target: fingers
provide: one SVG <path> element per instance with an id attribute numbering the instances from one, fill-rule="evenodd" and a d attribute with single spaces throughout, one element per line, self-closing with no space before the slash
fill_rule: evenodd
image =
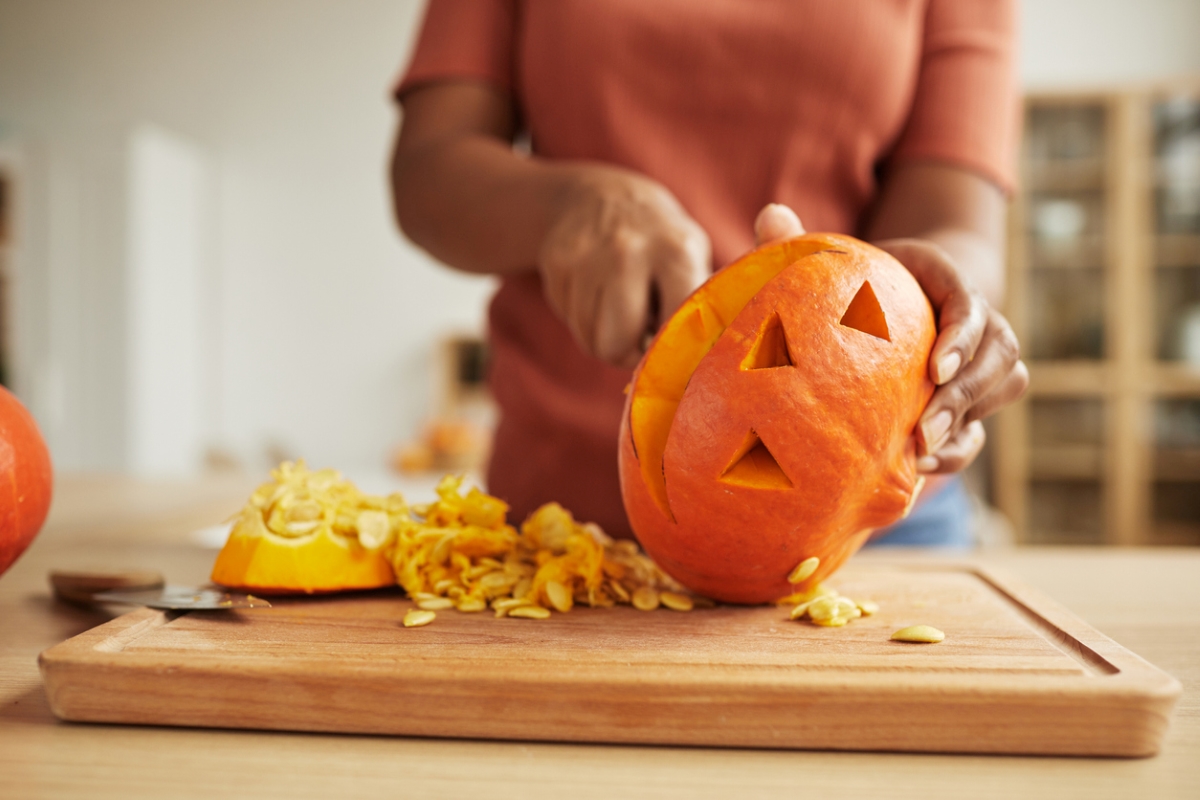
<path id="1" fill-rule="evenodd" d="M 620 366 L 635 366 L 641 354 L 641 340 L 645 331 L 649 299 L 647 281 L 642 280 L 612 281 L 600 288 L 594 323 L 594 337 L 592 353 L 601 359 Z"/>
<path id="2" fill-rule="evenodd" d="M 1027 366 L 1022 361 L 1018 361 L 1012 370 L 995 389 L 970 409 L 964 419 L 972 421 L 986 418 L 1000 409 L 1020 398 L 1027 390 L 1030 380 Z"/>
<path id="3" fill-rule="evenodd" d="M 987 327 L 974 359 L 959 371 L 954 378 L 936 390 L 923 414 L 918 429 L 923 454 L 937 454 L 964 423 L 984 417 L 1023 394 L 1028 382 L 1028 371 L 1019 360 L 1019 345 L 1007 321 L 997 312 L 989 310 Z"/>
<path id="4" fill-rule="evenodd" d="M 957 268 L 942 249 L 930 243 L 913 240 L 891 240 L 877 245 L 898 259 L 918 281 L 937 313 L 939 333 L 930 357 L 930 378 L 938 385 L 944 385 L 974 358 L 988 324 L 989 307 L 985 299 L 966 284 Z"/>
<path id="5" fill-rule="evenodd" d="M 687 229 L 682 242 L 660 250 L 656 257 L 653 270 L 654 282 L 658 288 L 660 301 L 659 324 L 670 317 L 696 288 L 700 286 L 710 275 L 711 245 L 706 233 L 693 222 Z"/>
<path id="6" fill-rule="evenodd" d="M 758 246 L 793 237 L 803 235 L 805 230 L 798 216 L 790 207 L 780 204 L 772 203 L 765 206 L 759 213 L 754 224 L 755 239 Z"/>
<path id="7" fill-rule="evenodd" d="M 596 353 L 596 322 L 600 313 L 603 285 L 597 278 L 594 271 L 577 269 L 567 282 L 564 320 L 582 349 L 590 353 Z"/>
<path id="8" fill-rule="evenodd" d="M 924 473 L 948 473 L 959 472 L 971 464 L 980 453 L 986 441 L 986 435 L 982 422 L 975 420 L 964 427 L 933 455 L 924 455 L 917 460 L 918 471 Z"/>

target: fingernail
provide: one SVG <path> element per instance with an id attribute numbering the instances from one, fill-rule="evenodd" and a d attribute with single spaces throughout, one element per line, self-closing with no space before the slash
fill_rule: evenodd
<path id="1" fill-rule="evenodd" d="M 916 465 L 917 471 L 921 473 L 927 473 L 936 471 L 940 465 L 940 461 L 937 457 L 928 455 L 917 458 Z"/>
<path id="2" fill-rule="evenodd" d="M 949 431 L 953 418 L 950 410 L 942 409 L 929 420 L 922 424 L 922 431 L 927 453 L 931 454 L 939 449 Z"/>
<path id="3" fill-rule="evenodd" d="M 962 356 L 957 352 L 951 352 L 941 357 L 936 364 L 936 383 L 941 386 L 952 379 L 959 369 L 962 363 Z"/>

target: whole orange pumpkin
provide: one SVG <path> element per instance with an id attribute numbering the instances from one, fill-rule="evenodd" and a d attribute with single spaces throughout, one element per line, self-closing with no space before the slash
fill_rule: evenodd
<path id="1" fill-rule="evenodd" d="M 0 386 L 0 576 L 4 573 L 29 545 L 39 531 L 49 510 L 52 488 L 52 468 L 48 451 L 32 416 L 12 394 Z"/>
<path id="2" fill-rule="evenodd" d="M 663 326 L 634 373 L 622 420 L 619 462 L 623 500 L 632 526 L 643 547 L 668 573 L 692 590 L 730 603 L 768 602 L 811 587 L 838 568 L 875 530 L 906 515 L 920 488 L 913 430 L 934 388 L 928 377 L 928 358 L 937 332 L 931 306 L 914 277 L 889 254 L 846 235 L 811 234 L 757 249 L 719 272 L 698 289 Z M 815 556 L 820 567 L 801 579 L 792 570 Z"/>

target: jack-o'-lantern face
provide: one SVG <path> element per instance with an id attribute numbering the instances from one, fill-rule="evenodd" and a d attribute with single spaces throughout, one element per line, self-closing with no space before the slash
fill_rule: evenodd
<path id="1" fill-rule="evenodd" d="M 832 572 L 865 541 L 871 530 L 900 519 L 919 490 L 912 431 L 933 389 L 928 376 L 928 357 L 936 332 L 930 305 L 910 272 L 884 252 L 844 235 L 809 235 L 759 249 L 721 271 L 693 294 L 663 328 L 635 372 L 623 420 L 620 457 L 622 491 L 630 521 L 643 546 L 667 571 L 694 591 L 732 602 L 767 602 L 794 591 L 786 577 L 800 561 L 817 555 L 822 565 L 803 585 L 811 585 Z"/>

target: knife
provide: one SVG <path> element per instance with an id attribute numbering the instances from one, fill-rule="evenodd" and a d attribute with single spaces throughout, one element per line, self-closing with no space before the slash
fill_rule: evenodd
<path id="1" fill-rule="evenodd" d="M 219 587 L 195 587 L 167 585 L 159 573 L 147 571 L 111 573 L 52 571 L 49 576 L 56 598 L 73 604 L 91 606 L 108 603 L 143 606 L 168 610 L 225 610 L 245 608 L 268 608 L 272 605 L 267 601 L 249 594 L 227 591 Z"/>

